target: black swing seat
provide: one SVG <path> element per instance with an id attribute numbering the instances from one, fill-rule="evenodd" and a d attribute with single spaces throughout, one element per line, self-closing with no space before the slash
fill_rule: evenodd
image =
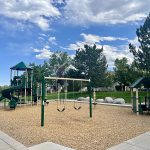
<path id="1" fill-rule="evenodd" d="M 94 102 L 91 104 L 96 105 L 97 105 L 97 102 Z"/>
<path id="2" fill-rule="evenodd" d="M 57 108 L 57 111 L 61 112 L 65 111 L 65 107 L 62 109 Z"/>
<path id="3" fill-rule="evenodd" d="M 78 107 L 78 108 L 74 106 L 75 111 L 76 110 L 80 110 L 81 108 L 81 106 Z"/>
<path id="4" fill-rule="evenodd" d="M 44 104 L 45 102 L 47 106 L 49 103 L 47 100 L 48 99 L 44 99 Z"/>

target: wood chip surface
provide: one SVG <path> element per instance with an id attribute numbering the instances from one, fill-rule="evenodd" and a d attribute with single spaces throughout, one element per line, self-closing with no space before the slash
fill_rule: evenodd
<path id="1" fill-rule="evenodd" d="M 145 132 L 150 131 L 150 115 L 146 114 L 138 116 L 132 112 L 131 108 L 127 108 L 112 106 L 96 105 L 93 109 L 93 118 L 89 117 L 89 104 L 81 104 L 82 108 L 78 111 L 73 108 L 73 102 L 66 102 L 66 109 L 63 113 L 58 112 L 56 107 L 56 102 L 50 102 L 48 106 L 45 106 L 45 126 L 43 127 L 40 126 L 41 122 L 41 106 L 25 106 L 17 107 L 16 110 L 5 110 L 2 108 L 0 108 L 0 130 L 1 130 L 25 145 L 27 147 L 44 142 L 48 141 L 63 145 L 72 148 L 80 150 L 104 150 L 110 147 L 141 134 Z"/>

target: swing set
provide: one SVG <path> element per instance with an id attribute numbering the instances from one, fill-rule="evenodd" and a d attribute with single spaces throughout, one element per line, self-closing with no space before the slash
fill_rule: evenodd
<path id="1" fill-rule="evenodd" d="M 77 105 L 78 102 L 77 101 L 75 97 L 75 91 L 74 93 L 75 87 L 75 81 L 80 81 L 81 95 L 82 97 L 82 85 L 83 87 L 82 83 L 84 82 L 88 82 L 88 86 L 89 100 L 89 113 L 91 118 L 92 116 L 92 106 L 91 91 L 91 87 L 90 80 L 83 79 L 67 78 L 51 77 L 43 77 L 42 82 L 42 92 L 41 113 L 41 125 L 43 128 L 44 124 L 44 108 L 45 92 L 45 84 L 46 80 L 55 80 L 55 84 L 57 93 L 57 111 L 62 112 L 64 112 L 66 108 L 65 106 L 65 102 L 67 99 L 68 87 L 67 89 L 68 83 L 68 81 L 72 81 L 73 98 L 74 100 L 74 109 L 76 110 L 80 110 L 81 108 L 81 101 L 80 103 L 79 101 L 80 105 Z M 60 81 L 63 81 L 64 83 L 64 97 L 62 100 L 61 96 L 61 93 L 62 87 L 60 83 Z"/>

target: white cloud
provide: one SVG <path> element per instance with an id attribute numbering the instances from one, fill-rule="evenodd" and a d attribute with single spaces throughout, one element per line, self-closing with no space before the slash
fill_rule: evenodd
<path id="1" fill-rule="evenodd" d="M 108 36 L 106 37 L 100 37 L 100 41 L 117 41 L 115 40 L 127 41 L 128 39 L 129 38 L 116 37 Z"/>
<path id="2" fill-rule="evenodd" d="M 94 43 L 99 43 L 100 41 L 100 36 L 89 34 L 81 33 L 80 35 L 84 38 L 85 42 L 93 44 Z"/>
<path id="3" fill-rule="evenodd" d="M 128 59 L 128 63 L 131 64 L 133 61 L 133 55 L 131 54 L 127 45 L 123 45 L 118 47 L 111 46 L 109 45 L 105 45 L 103 46 L 104 50 L 103 52 L 106 57 L 109 68 L 112 69 L 114 67 L 114 63 L 115 59 L 118 59 L 116 58 L 120 59 L 124 57 L 126 57 Z"/>
<path id="4" fill-rule="evenodd" d="M 128 59 L 128 63 L 130 63 L 131 64 L 133 60 L 133 56 L 130 52 L 128 46 L 128 45 L 113 46 L 107 45 L 103 45 L 103 51 L 103 52 L 106 57 L 109 68 L 109 69 L 113 69 L 114 65 L 114 63 L 115 59 L 119 58 L 120 59 L 124 57 L 126 57 Z M 137 39 L 136 38 L 132 40 L 127 39 L 129 38 L 115 37 L 108 36 L 104 37 L 101 37 L 97 35 L 87 34 L 82 33 L 81 36 L 83 36 L 83 41 L 78 41 L 69 45 L 68 50 L 76 50 L 80 48 L 83 48 L 85 44 L 91 45 L 91 46 L 96 43 L 97 47 L 97 48 L 101 48 L 102 46 L 100 43 L 100 41 L 109 41 L 122 40 L 127 41 L 127 45 L 129 40 L 131 42 L 135 41 L 133 42 L 136 42 Z"/>
<path id="5" fill-rule="evenodd" d="M 83 37 L 85 42 L 93 44 L 95 43 L 99 43 L 101 41 L 112 41 L 121 40 L 126 41 L 129 39 L 127 38 L 117 37 L 107 36 L 105 37 L 96 35 L 90 34 L 81 33 L 80 35 Z"/>
<path id="6" fill-rule="evenodd" d="M 52 3 L 57 4 L 55 5 L 60 4 L 65 4 L 65 0 L 52 0 Z"/>
<path id="7" fill-rule="evenodd" d="M 67 0 L 66 3 L 67 3 L 64 9 L 65 18 L 67 21 L 68 22 L 75 25 L 84 25 L 86 26 L 92 23 L 103 24 L 112 24 L 123 23 L 134 22 L 139 21 L 146 17 L 149 12 L 149 8 L 150 2 L 149 0 L 143 0 L 145 1 L 139 0 L 92 0 Z"/>
<path id="8" fill-rule="evenodd" d="M 85 44 L 88 44 L 85 42 L 78 41 L 74 44 L 70 44 L 68 48 L 66 49 L 71 50 L 76 50 L 80 48 L 83 48 Z"/>
<path id="9" fill-rule="evenodd" d="M 44 47 L 45 49 L 49 49 L 51 47 L 49 45 L 45 45 Z"/>
<path id="10" fill-rule="evenodd" d="M 1 10 L 0 11 L 0 15 L 6 17 L 17 20 L 26 22 L 27 21 L 31 23 L 35 24 L 43 30 L 47 30 L 49 29 L 50 19 L 59 17 L 61 15 L 59 11 L 56 7 L 52 5 L 51 0 L 7 0 L 3 1 L 1 0 L 0 2 L 0 6 Z"/>
<path id="11" fill-rule="evenodd" d="M 76 54 L 71 54 L 73 55 L 69 55 L 73 60 L 75 56 L 75 55 Z"/>
<path id="12" fill-rule="evenodd" d="M 38 40 L 42 41 L 46 41 L 45 40 L 44 38 L 40 36 L 39 38 L 38 36 Z"/>
<path id="13" fill-rule="evenodd" d="M 43 33 L 39 33 L 39 35 L 43 37 L 47 37 L 47 35 Z"/>
<path id="14" fill-rule="evenodd" d="M 138 38 L 137 35 L 134 39 L 130 40 L 127 41 L 137 47 L 140 45 L 139 40 L 138 42 Z"/>
<path id="15" fill-rule="evenodd" d="M 101 41 L 116 41 L 118 40 L 129 41 L 129 40 L 128 38 L 119 37 L 105 36 L 105 37 L 97 35 L 89 34 L 81 33 L 80 35 L 83 37 L 83 41 L 77 41 L 74 43 L 70 44 L 68 48 L 65 49 L 72 50 L 76 50 L 80 48 L 83 48 L 85 44 L 93 45 L 94 44 L 100 44 Z M 130 40 L 130 41 L 134 41 L 132 40 Z"/>
<path id="16" fill-rule="evenodd" d="M 48 40 L 50 43 L 50 44 L 55 45 L 57 45 L 56 41 L 56 37 L 52 36 L 53 37 L 49 37 Z"/>
<path id="17" fill-rule="evenodd" d="M 45 46 L 43 49 L 34 49 L 32 50 L 36 53 L 40 53 L 35 55 L 37 59 L 46 59 L 51 58 L 49 57 L 53 54 L 48 48 L 47 50 Z"/>

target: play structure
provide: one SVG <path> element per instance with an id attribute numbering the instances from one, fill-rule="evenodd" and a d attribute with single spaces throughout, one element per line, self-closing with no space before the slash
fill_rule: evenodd
<path id="1" fill-rule="evenodd" d="M 65 102 L 66 102 L 68 97 L 67 96 L 69 84 L 70 80 L 72 83 L 72 90 L 74 91 L 72 91 L 74 102 L 74 109 L 77 110 L 81 109 L 81 105 L 78 105 L 77 107 L 77 100 L 75 100 L 74 87 L 75 89 L 75 81 L 77 81 L 81 83 L 81 93 L 82 91 L 82 83 L 84 82 L 88 82 L 88 87 L 89 99 L 88 97 L 89 101 L 89 109 L 90 117 L 92 117 L 92 104 L 91 93 L 91 89 L 90 80 L 83 79 L 67 78 L 51 77 L 43 77 L 42 84 L 42 93 L 41 110 L 41 125 L 43 128 L 44 124 L 44 112 L 45 96 L 46 91 L 45 89 L 45 85 L 47 80 L 56 81 L 54 82 L 55 84 L 55 89 L 57 93 L 58 97 L 57 98 L 57 109 L 60 113 L 61 112 L 65 111 L 66 107 L 65 106 Z M 63 99 L 61 98 L 60 93 L 63 89 L 64 93 L 64 95 Z"/>
<path id="2" fill-rule="evenodd" d="M 1 101 L 6 98 L 9 100 L 9 107 L 15 109 L 18 103 L 19 104 L 27 104 L 27 102 L 30 103 L 28 102 L 32 103 L 32 94 L 33 96 L 32 90 L 33 72 L 32 68 L 24 63 L 25 62 L 21 62 L 16 65 L 10 68 L 11 72 L 10 75 L 10 88 L 3 90 L 1 94 L 0 101 Z M 22 72 L 22 74 L 19 73 Z M 28 100 L 27 98 L 28 95 Z"/>
<path id="3" fill-rule="evenodd" d="M 149 94 L 150 90 L 150 78 L 146 77 L 141 77 L 130 86 L 131 92 L 131 96 L 132 108 L 133 112 L 137 113 L 137 115 L 142 114 L 143 114 L 144 111 L 148 111 L 149 113 L 150 109 L 150 92 Z M 146 94 L 144 99 L 140 97 L 139 92 L 140 91 L 144 91 Z"/>

